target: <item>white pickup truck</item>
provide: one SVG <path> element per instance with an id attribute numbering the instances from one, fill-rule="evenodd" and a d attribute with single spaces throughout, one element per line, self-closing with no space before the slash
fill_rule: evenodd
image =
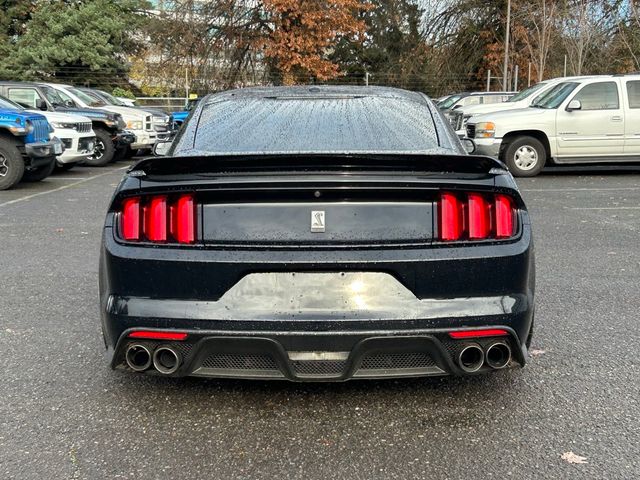
<path id="1" fill-rule="evenodd" d="M 496 103 L 464 106 L 451 113 L 449 119 L 457 135 L 462 139 L 466 134 L 466 125 L 470 118 L 480 115 L 494 112 L 512 110 L 529 107 L 534 102 L 552 88 L 559 83 L 582 77 L 561 77 L 553 79 L 542 81 L 519 92 L 504 102 Z"/>
<path id="2" fill-rule="evenodd" d="M 514 176 L 536 176 L 548 161 L 557 164 L 618 162 L 640 162 L 640 75 L 601 76 L 571 79 L 558 83 L 527 108 L 492 113 L 471 117 L 466 127 L 467 137 L 476 141 L 477 153 L 496 157 L 504 161 Z"/>

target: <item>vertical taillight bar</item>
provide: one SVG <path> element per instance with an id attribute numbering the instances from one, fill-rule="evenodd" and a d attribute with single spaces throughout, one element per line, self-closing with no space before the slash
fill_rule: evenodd
<path id="1" fill-rule="evenodd" d="M 144 227 L 144 232 L 145 236 L 149 241 L 156 242 L 163 242 L 167 241 L 167 200 L 166 196 L 153 196 L 146 207 Z"/>
<path id="2" fill-rule="evenodd" d="M 441 241 L 454 241 L 461 238 L 463 231 L 463 214 L 462 205 L 457 196 L 451 193 L 442 193 L 440 199 L 439 222 L 439 229 Z"/>
<path id="3" fill-rule="evenodd" d="M 499 194 L 495 196 L 494 205 L 496 227 L 495 232 L 497 238 L 508 238 L 514 235 L 515 219 L 515 213 L 512 199 L 505 195 Z"/>
<path id="4" fill-rule="evenodd" d="M 171 208 L 171 217 L 170 222 L 172 235 L 178 243 L 192 243 L 195 241 L 196 221 L 196 214 L 194 197 L 191 195 L 184 195 L 179 197 Z"/>
<path id="5" fill-rule="evenodd" d="M 468 194 L 468 231 L 470 239 L 486 239 L 490 236 L 491 222 L 489 204 L 483 195 L 473 193 Z"/>
<path id="6" fill-rule="evenodd" d="M 140 228 L 140 197 L 132 197 L 124 200 L 123 202 L 121 218 L 121 234 L 124 240 L 135 241 L 140 240 L 141 229 Z"/>

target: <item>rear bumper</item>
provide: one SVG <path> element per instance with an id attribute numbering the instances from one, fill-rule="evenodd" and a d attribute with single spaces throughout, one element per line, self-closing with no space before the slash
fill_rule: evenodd
<path id="1" fill-rule="evenodd" d="M 180 330 L 188 334 L 186 341 L 175 342 L 142 340 L 127 337 L 136 329 L 126 330 L 119 341 L 112 359 L 112 368 L 126 369 L 125 353 L 128 347 L 143 345 L 152 355 L 158 348 L 169 347 L 175 351 L 179 359 L 179 368 L 169 375 L 177 377 L 188 376 L 223 378 L 268 379 L 299 381 L 345 381 L 351 379 L 371 379 L 470 374 L 459 367 L 456 360 L 461 350 L 471 344 L 480 346 L 484 350 L 498 339 L 486 338 L 467 340 L 454 340 L 448 334 L 459 329 L 436 329 L 369 331 L 354 332 L 348 331 L 322 332 L 300 331 L 291 332 Z M 503 327 L 509 334 L 497 340 L 509 344 L 512 350 L 512 357 L 506 368 L 525 365 L 526 347 L 520 344 L 515 332 L 510 327 Z M 474 374 L 485 373 L 493 369 L 485 363 Z M 152 364 L 144 371 L 154 374 L 159 374 Z"/>
<path id="2" fill-rule="evenodd" d="M 534 265 L 530 226 L 524 223 L 520 237 L 512 243 L 451 248 L 372 249 L 315 251 L 291 250 L 157 249 L 118 244 L 110 228 L 105 228 L 100 267 L 102 328 L 113 367 L 125 367 L 124 356 L 132 329 L 167 329 L 188 332 L 188 341 L 179 343 L 184 363 L 173 375 L 311 380 L 462 374 L 454 361 L 462 342 L 449 338 L 448 331 L 479 328 L 506 328 L 515 364 L 524 365 L 526 349 L 525 345 L 533 320 Z M 330 352 L 332 358 L 339 353 L 333 364 L 313 363 L 302 365 L 292 359 L 291 352 Z M 389 368 L 362 368 L 363 359 L 376 355 L 403 360 L 401 369 L 389 359 Z M 257 360 L 270 368 L 249 368 Z M 161 344 L 147 341 L 151 351 Z M 490 367 L 482 367 L 478 372 L 489 371 Z M 321 368 L 334 368 L 328 374 Z M 229 368 L 237 364 L 248 368 Z"/>

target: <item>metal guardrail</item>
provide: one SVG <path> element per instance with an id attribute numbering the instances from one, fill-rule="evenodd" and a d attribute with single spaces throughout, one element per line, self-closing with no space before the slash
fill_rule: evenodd
<path id="1" fill-rule="evenodd" d="M 184 110 L 187 102 L 187 97 L 136 97 L 136 106 L 158 108 L 171 112 Z"/>

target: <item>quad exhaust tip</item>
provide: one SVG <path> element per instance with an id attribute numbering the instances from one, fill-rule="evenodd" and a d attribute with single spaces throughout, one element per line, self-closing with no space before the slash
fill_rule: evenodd
<path id="1" fill-rule="evenodd" d="M 511 359 L 511 349 L 506 343 L 502 342 L 496 342 L 489 346 L 486 351 L 486 360 L 487 365 L 494 369 L 501 369 L 506 367 L 510 363 Z"/>
<path id="2" fill-rule="evenodd" d="M 153 355 L 153 366 L 161 373 L 167 375 L 174 373 L 180 367 L 181 361 L 181 356 L 173 347 L 164 346 L 156 349 Z"/>
<path id="3" fill-rule="evenodd" d="M 132 344 L 127 349 L 125 355 L 126 363 L 132 370 L 140 372 L 146 370 L 151 366 L 152 358 L 150 351 L 146 346 L 139 344 Z"/>
<path id="4" fill-rule="evenodd" d="M 485 356 L 481 347 L 476 344 L 470 344 L 463 348 L 458 355 L 458 365 L 464 372 L 471 373 L 478 371 L 483 365 Z"/>

